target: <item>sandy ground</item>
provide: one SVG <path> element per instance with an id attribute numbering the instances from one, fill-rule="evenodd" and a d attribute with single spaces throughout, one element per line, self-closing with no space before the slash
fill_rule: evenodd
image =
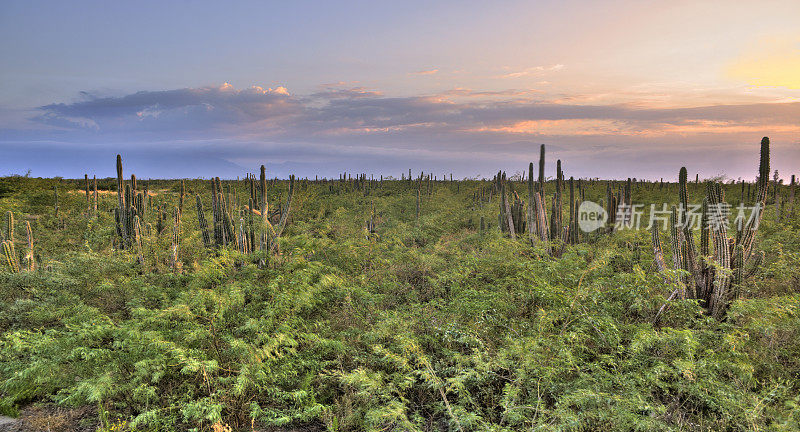
<path id="1" fill-rule="evenodd" d="M 0 416 L 0 431 L 10 431 L 13 426 L 18 421 L 15 419 L 10 417 Z"/>

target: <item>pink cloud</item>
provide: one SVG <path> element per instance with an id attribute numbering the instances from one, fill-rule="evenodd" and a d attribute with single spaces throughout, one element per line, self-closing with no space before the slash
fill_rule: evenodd
<path id="1" fill-rule="evenodd" d="M 412 75 L 433 75 L 438 73 L 439 71 L 439 69 L 432 69 L 430 70 L 425 70 L 413 72 L 409 73 Z"/>

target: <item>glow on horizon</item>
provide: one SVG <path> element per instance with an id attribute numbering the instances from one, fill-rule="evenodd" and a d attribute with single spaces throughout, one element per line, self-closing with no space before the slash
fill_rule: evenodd
<path id="1" fill-rule="evenodd" d="M 784 38 L 769 38 L 751 46 L 729 67 L 728 74 L 733 78 L 743 80 L 754 86 L 783 88 L 796 90 L 800 88 L 800 36 L 794 39 Z"/>

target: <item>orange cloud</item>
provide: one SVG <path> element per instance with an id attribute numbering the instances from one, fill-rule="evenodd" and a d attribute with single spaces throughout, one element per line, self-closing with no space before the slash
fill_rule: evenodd
<path id="1" fill-rule="evenodd" d="M 517 78 L 541 74 L 545 72 L 557 71 L 563 69 L 565 66 L 562 64 L 557 64 L 550 66 L 538 66 L 527 68 L 521 71 L 513 72 L 501 75 L 495 76 L 492 78 L 502 79 Z"/>
<path id="2" fill-rule="evenodd" d="M 573 135 L 577 136 L 594 135 L 621 134 L 623 125 L 621 122 L 612 120 L 590 119 L 565 119 L 563 120 L 529 120 L 517 122 L 509 125 L 499 126 L 486 126 L 468 130 L 471 132 L 499 132 L 515 134 L 536 135 Z"/>
<path id="3" fill-rule="evenodd" d="M 415 75 L 433 75 L 438 73 L 440 71 L 437 69 L 433 69 L 429 70 L 424 70 L 415 72 L 411 72 L 410 74 Z"/>
<path id="4" fill-rule="evenodd" d="M 682 124 L 657 123 L 647 124 L 639 124 L 623 120 L 591 119 L 563 119 L 559 120 L 528 120 L 500 126 L 485 126 L 469 129 L 465 132 L 479 132 L 502 133 L 536 136 L 602 136 L 657 137 L 682 136 L 716 134 L 738 134 L 761 133 L 765 131 L 772 133 L 800 133 L 800 125 L 784 124 L 744 124 L 732 121 L 698 120 L 687 120 Z"/>

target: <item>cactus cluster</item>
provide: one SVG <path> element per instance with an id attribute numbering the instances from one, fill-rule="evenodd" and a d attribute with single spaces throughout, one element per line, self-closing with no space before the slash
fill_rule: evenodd
<path id="1" fill-rule="evenodd" d="M 224 247 L 235 242 L 235 228 L 232 216 L 232 205 L 222 190 L 222 184 L 219 177 L 216 177 L 211 180 L 211 197 L 212 219 L 214 238 L 214 243 L 216 247 Z"/>
<path id="2" fill-rule="evenodd" d="M 130 247 L 133 236 L 133 219 L 136 210 L 132 205 L 130 195 L 130 185 L 126 185 L 123 176 L 123 168 L 121 156 L 118 153 L 116 162 L 118 207 L 115 210 L 115 217 L 117 233 L 119 238 L 119 249 L 126 249 Z M 134 176 L 131 180 L 135 180 Z"/>
<path id="3" fill-rule="evenodd" d="M 20 271 L 19 259 L 15 247 L 14 239 L 15 223 L 13 212 L 9 211 L 6 214 L 6 229 L 2 237 L 2 242 L 0 243 L 0 247 L 2 247 L 2 260 L 5 265 L 10 271 L 15 273 Z"/>
<path id="4" fill-rule="evenodd" d="M 533 168 L 533 163 L 529 163 L 527 183 L 529 199 L 527 207 L 527 230 L 531 241 L 537 240 L 546 242 L 561 241 L 562 247 L 557 249 L 549 249 L 552 255 L 558 256 L 562 253 L 564 244 L 576 244 L 580 242 L 580 238 L 578 226 L 578 208 L 583 200 L 584 192 L 584 184 L 578 179 L 577 190 L 578 197 L 576 200 L 576 182 L 572 176 L 569 180 L 569 218 L 568 223 L 564 225 L 563 214 L 563 207 L 565 183 L 565 177 L 560 159 L 556 161 L 555 191 L 550 202 L 550 214 L 548 219 L 545 189 L 545 176 L 544 172 L 545 162 L 545 146 L 541 144 L 540 151 L 538 181 L 534 183 Z"/>
<path id="5" fill-rule="evenodd" d="M 171 263 L 174 271 L 180 271 L 179 249 L 181 233 L 181 211 L 179 206 L 176 206 L 173 212 L 173 228 L 172 233 L 171 256 Z"/>
<path id="6" fill-rule="evenodd" d="M 559 242 L 561 247 L 554 249 L 548 243 L 547 248 L 555 257 L 562 253 L 566 244 L 577 244 L 580 240 L 578 225 L 578 209 L 584 197 L 584 184 L 580 179 L 576 182 L 574 178 L 569 178 L 569 220 L 565 225 L 563 217 L 565 186 L 565 178 L 560 159 L 556 164 L 555 191 L 550 202 L 549 215 L 545 190 L 545 176 L 544 172 L 545 160 L 545 146 L 541 145 L 540 151 L 538 181 L 534 181 L 534 166 L 531 162 L 528 167 L 527 180 L 528 203 L 524 202 L 514 188 L 513 182 L 509 180 L 504 172 L 498 172 L 493 179 L 487 200 L 484 187 L 474 194 L 474 199 L 480 206 L 483 201 L 491 201 L 495 192 L 500 195 L 498 221 L 501 231 L 508 234 L 513 240 L 527 232 L 530 241 Z M 521 181 L 526 181 L 524 172 Z"/>
<path id="7" fill-rule="evenodd" d="M 229 184 L 225 189 L 221 180 L 217 177 L 211 180 L 211 201 L 212 227 L 210 231 L 205 215 L 203 204 L 199 194 L 195 195 L 199 230 L 205 247 L 210 248 L 232 247 L 238 251 L 246 254 L 258 250 L 269 252 L 277 250 L 277 242 L 287 223 L 295 188 L 295 177 L 291 175 L 289 181 L 289 188 L 285 205 L 279 205 L 278 211 L 270 212 L 268 201 L 268 181 L 265 168 L 262 164 L 260 177 L 257 183 L 254 175 L 248 174 L 246 180 L 249 184 L 250 193 L 245 206 L 240 206 L 237 190 Z M 174 214 L 181 214 L 180 200 Z M 181 184 L 181 194 L 185 194 L 185 186 Z M 271 220 L 273 216 L 278 218 L 276 225 Z M 179 215 L 176 219 L 175 226 L 179 223 Z"/>
<path id="8" fill-rule="evenodd" d="M 513 187 L 513 182 L 507 180 L 506 173 L 501 171 L 495 177 L 494 184 L 500 195 L 500 202 L 499 225 L 502 232 L 508 233 L 514 239 L 525 233 L 528 225 L 526 217 L 526 206 Z"/>
<path id="9" fill-rule="evenodd" d="M 700 248 L 696 245 L 691 226 L 684 215 L 688 207 L 687 176 L 686 168 L 681 168 L 679 175 L 679 208 L 673 206 L 670 221 L 670 239 L 674 268 L 686 273 L 674 281 L 677 286 L 671 298 L 691 298 L 700 300 L 711 316 L 719 319 L 723 317 L 741 282 L 756 272 L 763 258 L 763 251 L 760 255 L 754 251 L 753 245 L 766 202 L 769 183 L 769 138 L 763 137 L 761 144 L 757 198 L 755 204 L 755 215 L 744 224 L 737 224 L 735 235 L 729 235 L 726 224 L 721 222 L 728 218 L 724 213 L 725 203 L 721 184 L 714 182 L 707 183 L 707 192 L 702 204 Z M 659 235 L 658 224 L 652 226 L 652 241 L 656 266 L 663 275 L 668 268 Z"/>

